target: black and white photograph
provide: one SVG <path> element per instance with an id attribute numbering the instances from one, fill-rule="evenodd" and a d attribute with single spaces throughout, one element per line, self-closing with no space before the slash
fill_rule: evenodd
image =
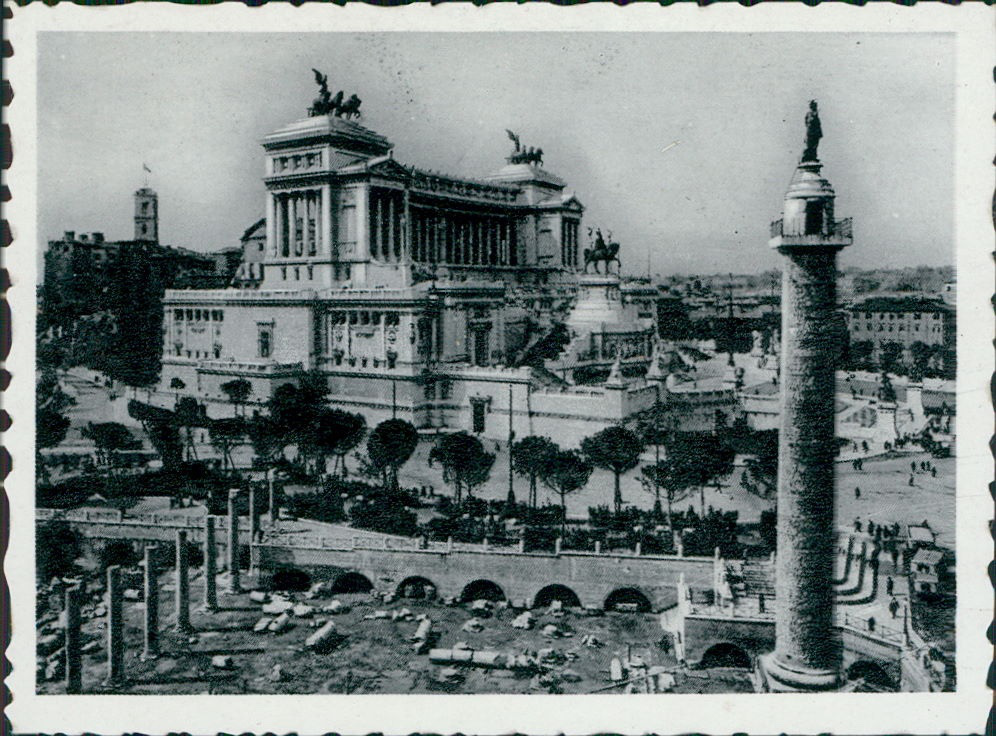
<path id="1" fill-rule="evenodd" d="M 991 231 L 968 257 L 961 211 L 962 38 L 956 32 L 691 32 L 542 29 L 252 29 L 50 28 L 32 37 L 35 118 L 31 234 L 11 247 L 22 312 L 13 347 L 33 341 L 33 358 L 9 388 L 35 400 L 13 515 L 34 531 L 30 550 L 21 549 L 34 621 L 18 620 L 31 660 L 18 662 L 38 709 L 51 697 L 97 709 L 93 696 L 120 696 L 121 708 L 178 708 L 184 696 L 265 696 L 287 714 L 314 706 L 305 695 L 645 696 L 639 707 L 667 712 L 685 696 L 742 696 L 764 713 L 765 694 L 811 695 L 817 709 L 845 694 L 858 709 L 888 693 L 979 693 L 985 670 L 966 674 L 966 652 L 984 648 L 985 570 L 964 571 L 963 555 L 986 562 L 985 517 L 960 506 L 968 478 L 985 514 L 986 428 L 964 424 L 992 414 L 984 386 L 992 369 L 992 314 L 980 283 L 991 285 Z M 376 699 L 352 698 L 350 707 L 377 712 Z M 626 699 L 599 700 L 604 711 L 627 709 Z M 984 607 L 967 612 L 966 585 Z"/>

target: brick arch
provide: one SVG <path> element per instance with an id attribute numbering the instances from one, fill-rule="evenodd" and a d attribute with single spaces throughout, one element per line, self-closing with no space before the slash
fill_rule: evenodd
<path id="1" fill-rule="evenodd" d="M 529 599 L 533 608 L 547 606 L 551 604 L 553 600 L 560 600 L 565 607 L 580 607 L 582 604 L 580 596 L 570 587 L 560 584 L 547 584 L 541 588 Z"/>
<path id="2" fill-rule="evenodd" d="M 396 592 L 399 597 L 422 598 L 434 598 L 438 593 L 438 585 L 429 578 L 419 575 L 413 575 L 403 579 L 398 585 Z"/>
<path id="3" fill-rule="evenodd" d="M 496 601 L 500 601 L 507 600 L 506 594 L 501 586 L 491 580 L 485 579 L 476 579 L 466 584 L 463 588 L 460 599 L 465 602 L 470 602 L 481 599 Z"/>
<path id="4" fill-rule="evenodd" d="M 605 599 L 603 606 L 606 610 L 627 610 L 634 606 L 637 612 L 648 613 L 653 611 L 653 604 L 651 598 L 638 587 L 631 586 L 615 588 Z M 623 604 L 622 609 L 617 609 L 618 604 Z"/>
<path id="5" fill-rule="evenodd" d="M 704 652 L 698 664 L 702 667 L 734 667 L 749 668 L 753 665 L 750 654 L 739 645 L 728 642 L 718 642 L 707 648 Z"/>
<path id="6" fill-rule="evenodd" d="M 330 593 L 344 593 L 367 592 L 374 589 L 374 585 L 371 577 L 361 572 L 349 570 L 340 572 L 333 580 Z"/>
<path id="7" fill-rule="evenodd" d="M 289 567 L 281 567 L 273 572 L 270 581 L 270 586 L 273 590 L 284 591 L 294 591 L 298 592 L 308 590 L 312 583 L 312 575 L 307 571 L 299 568 Z"/>

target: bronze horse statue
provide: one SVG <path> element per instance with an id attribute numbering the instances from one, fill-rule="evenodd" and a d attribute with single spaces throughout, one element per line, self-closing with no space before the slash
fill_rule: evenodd
<path id="1" fill-rule="evenodd" d="M 595 245 L 591 248 L 587 248 L 583 250 L 584 260 L 584 267 L 583 272 L 587 274 L 589 265 L 594 264 L 595 273 L 600 273 L 598 267 L 599 262 L 605 262 L 605 273 L 609 274 L 609 264 L 613 262 L 617 263 L 617 270 L 622 267 L 618 255 L 620 246 L 619 243 L 611 241 L 611 231 L 608 232 L 608 244 L 603 238 L 600 228 L 596 232 Z M 589 229 L 589 238 L 591 235 L 591 229 Z"/>
<path id="2" fill-rule="evenodd" d="M 328 86 L 328 77 L 316 69 L 312 69 L 316 82 L 319 86 L 319 96 L 314 100 L 312 105 L 309 109 L 309 116 L 317 116 L 333 114 L 337 117 L 343 117 L 347 119 L 360 116 L 361 99 L 353 93 L 348 100 L 344 101 L 344 92 L 340 90 L 333 97 Z"/>

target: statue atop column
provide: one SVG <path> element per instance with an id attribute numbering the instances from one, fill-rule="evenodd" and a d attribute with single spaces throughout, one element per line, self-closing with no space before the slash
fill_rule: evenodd
<path id="1" fill-rule="evenodd" d="M 822 137 L 822 132 L 817 103 L 814 99 L 809 102 L 809 110 L 806 115 L 805 119 L 806 133 L 806 146 L 802 155 L 801 162 L 818 162 L 818 157 L 817 150 L 819 142 Z"/>

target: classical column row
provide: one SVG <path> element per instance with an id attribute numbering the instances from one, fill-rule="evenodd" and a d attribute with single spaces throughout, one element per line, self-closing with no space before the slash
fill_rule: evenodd
<path id="1" fill-rule="evenodd" d="M 126 684 L 125 593 L 126 582 L 119 565 L 106 568 L 106 666 L 104 680 L 105 686 L 118 687 Z M 66 589 L 64 598 L 65 614 L 65 691 L 71 695 L 83 692 L 83 658 L 82 611 L 85 595 L 85 587 L 77 585 Z M 160 614 L 159 544 L 148 544 L 144 550 L 143 644 L 141 653 L 142 659 L 154 659 L 161 655 Z M 175 535 L 175 575 L 174 579 L 175 611 L 175 629 L 180 635 L 194 632 L 190 614 L 190 559 L 189 538 L 187 530 L 176 530 Z M 204 524 L 204 611 L 208 613 L 218 610 L 216 584 L 217 566 L 217 546 L 215 517 L 207 515 Z M 240 490 L 230 490 L 228 501 L 228 592 L 235 594 L 242 591 L 239 566 L 240 547 L 238 505 Z M 249 497 L 249 528 L 250 544 L 261 537 L 258 490 L 252 487 Z M 271 472 L 268 476 L 271 527 L 275 528 L 279 518 L 274 491 L 273 477 Z"/>
<path id="2" fill-rule="evenodd" d="M 461 265 L 515 265 L 517 261 L 515 250 L 515 227 L 513 221 L 497 217 L 464 217 L 455 215 L 419 213 L 415 216 L 412 229 L 413 247 L 413 260 L 421 262 L 434 262 Z"/>
<path id="3" fill-rule="evenodd" d="M 284 257 L 315 255 L 321 250 L 325 250 L 323 246 L 324 224 L 329 216 L 329 208 L 327 186 L 322 189 L 287 193 L 272 194 L 275 246 L 273 255 Z"/>

